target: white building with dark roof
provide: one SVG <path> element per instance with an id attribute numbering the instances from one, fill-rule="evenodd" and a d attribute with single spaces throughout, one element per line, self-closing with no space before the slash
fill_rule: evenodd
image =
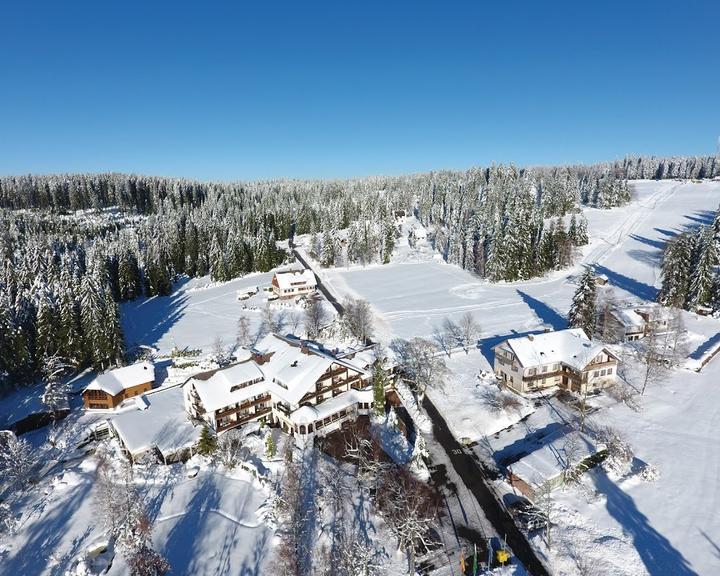
<path id="1" fill-rule="evenodd" d="M 590 340 L 582 329 L 569 329 L 552 332 L 507 339 L 494 347 L 494 370 L 499 379 L 510 388 L 520 393 L 530 393 L 553 387 L 557 387 L 579 392 L 604 387 L 615 382 L 618 360 L 605 346 Z"/>
<path id="2" fill-rule="evenodd" d="M 338 428 L 345 421 L 370 412 L 373 398 L 371 383 L 372 371 L 367 369 L 364 361 L 356 363 L 351 359 L 341 358 L 316 343 L 270 334 L 260 340 L 252 350 L 250 359 L 235 365 L 191 377 L 184 385 L 186 410 L 192 417 L 204 420 L 217 432 L 240 426 L 248 422 L 262 419 L 277 424 L 286 432 L 296 436 L 299 443 Z"/>

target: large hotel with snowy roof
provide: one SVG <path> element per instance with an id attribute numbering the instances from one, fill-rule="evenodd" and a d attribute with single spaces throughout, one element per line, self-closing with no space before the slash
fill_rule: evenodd
<path id="1" fill-rule="evenodd" d="M 193 376 L 184 385 L 185 407 L 192 418 L 203 420 L 218 433 L 260 419 L 277 424 L 286 432 L 295 436 L 298 444 L 338 429 L 343 422 L 354 419 L 360 414 L 368 414 L 372 407 L 373 394 L 371 385 L 373 356 L 368 350 L 344 355 L 324 349 L 321 345 L 290 336 L 284 337 L 269 333 L 252 348 L 250 359 L 226 367 Z"/>
<path id="2" fill-rule="evenodd" d="M 503 384 L 515 391 L 523 394 L 535 392 L 554 387 L 585 393 L 589 390 L 604 387 L 615 383 L 618 360 L 606 347 L 590 340 L 582 329 L 569 329 L 519 337 L 506 340 L 494 347 L 494 371 Z"/>

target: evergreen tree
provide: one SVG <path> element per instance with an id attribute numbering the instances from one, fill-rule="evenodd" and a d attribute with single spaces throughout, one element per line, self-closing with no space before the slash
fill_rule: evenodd
<path id="1" fill-rule="evenodd" d="M 271 432 L 266 436 L 265 447 L 265 453 L 268 458 L 272 458 L 276 457 L 277 449 L 273 436 Z"/>
<path id="2" fill-rule="evenodd" d="M 137 258 L 131 250 L 127 249 L 122 252 L 119 260 L 118 269 L 118 280 L 119 300 L 122 301 L 132 300 L 140 296 L 142 291 L 141 286 L 141 276 Z"/>
<path id="3" fill-rule="evenodd" d="M 205 425 L 202 430 L 198 445 L 198 453 L 202 455 L 209 456 L 213 454 L 217 450 L 218 444 L 216 435 L 210 431 L 209 427 Z"/>
<path id="4" fill-rule="evenodd" d="M 697 244 L 697 254 L 690 278 L 690 304 L 693 306 L 703 306 L 709 304 L 713 300 L 715 289 L 715 275 L 714 268 L 717 263 L 717 253 L 712 227 L 703 227 L 699 232 Z"/>
<path id="5" fill-rule="evenodd" d="M 320 262 L 323 267 L 330 267 L 334 265 L 337 257 L 335 241 L 330 231 L 326 231 L 323 236 L 323 240 L 321 260 Z"/>
<path id="6" fill-rule="evenodd" d="M 596 314 L 596 285 L 595 276 L 591 268 L 587 267 L 581 278 L 577 289 L 574 295 L 568 316 L 568 322 L 571 328 L 582 328 L 588 337 L 593 337 Z"/>
<path id="7" fill-rule="evenodd" d="M 684 308 L 689 300 L 690 290 L 690 280 L 693 263 L 694 241 L 690 234 L 680 234 L 669 241 L 665 247 L 661 269 L 662 279 L 662 286 L 658 296 L 659 302 L 666 306 L 678 308 Z"/>
<path id="8" fill-rule="evenodd" d="M 385 388 L 387 384 L 387 378 L 384 369 L 379 361 L 377 361 L 374 366 L 373 379 L 373 392 L 374 412 L 379 416 L 383 416 L 385 413 Z"/>

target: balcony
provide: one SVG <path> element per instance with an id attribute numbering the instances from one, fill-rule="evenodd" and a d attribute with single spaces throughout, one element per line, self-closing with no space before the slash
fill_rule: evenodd
<path id="1" fill-rule="evenodd" d="M 228 408 L 223 410 L 216 411 L 216 420 L 242 411 L 246 409 L 251 408 L 259 404 L 264 403 L 272 401 L 271 400 L 269 395 L 265 395 L 249 400 L 235 407 Z"/>
<path id="2" fill-rule="evenodd" d="M 256 411 L 242 417 L 237 420 L 231 420 L 221 425 L 217 426 L 216 430 L 218 433 L 240 426 L 269 414 L 271 412 L 271 408 L 267 407 Z"/>

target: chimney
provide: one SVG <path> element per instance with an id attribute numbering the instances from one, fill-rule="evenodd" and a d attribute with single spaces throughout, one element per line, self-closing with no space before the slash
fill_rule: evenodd
<path id="1" fill-rule="evenodd" d="M 528 335 L 528 337 L 529 341 L 533 341 L 534 340 L 534 336 L 532 334 Z"/>

